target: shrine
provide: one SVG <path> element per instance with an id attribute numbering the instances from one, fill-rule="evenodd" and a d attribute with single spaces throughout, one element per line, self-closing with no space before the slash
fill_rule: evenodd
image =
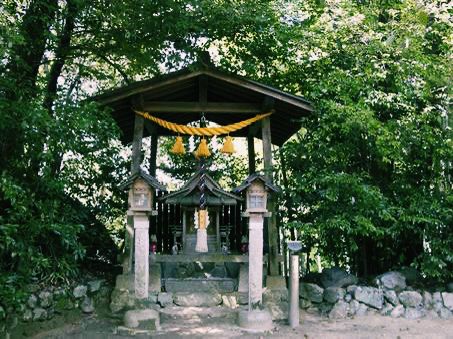
<path id="1" fill-rule="evenodd" d="M 128 292 L 133 300 L 146 300 L 163 293 L 213 292 L 218 293 L 241 293 L 250 311 L 262 312 L 263 283 L 270 289 L 286 289 L 286 281 L 282 275 L 280 234 L 276 210 L 276 196 L 280 190 L 273 182 L 272 144 L 280 146 L 301 128 L 301 119 L 312 112 L 311 104 L 302 98 L 245 78 L 220 71 L 208 63 L 192 65 L 180 71 L 131 84 L 95 97 L 96 102 L 111 108 L 111 114 L 121 130 L 123 143 L 132 143 L 131 175 L 122 186 L 129 193 L 129 206 L 126 225 L 126 244 L 123 255 L 123 274 L 117 277 L 117 294 Z M 171 136 L 176 139 L 172 151 L 176 154 L 184 154 L 185 148 L 181 135 L 194 136 L 198 147 L 194 155 L 198 162 L 198 168 L 194 168 L 193 175 L 180 189 L 170 192 L 156 180 L 156 164 L 159 136 Z M 210 176 L 205 159 L 210 156 L 208 138 L 225 135 L 225 143 L 222 149 L 226 156 L 233 151 L 232 138 L 247 138 L 249 176 L 232 191 L 227 191 Z M 255 137 L 262 140 L 263 173 L 256 173 Z M 142 141 L 143 137 L 150 137 L 150 162 L 146 169 L 142 167 Z M 254 320 L 247 315 L 241 318 L 247 323 Z M 135 303 L 129 300 L 129 308 Z"/>

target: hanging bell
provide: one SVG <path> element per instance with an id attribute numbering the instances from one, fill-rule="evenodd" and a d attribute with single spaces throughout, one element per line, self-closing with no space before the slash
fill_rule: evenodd
<path id="1" fill-rule="evenodd" d="M 180 155 L 185 154 L 185 149 L 182 141 L 182 137 L 180 136 L 179 135 L 176 139 L 176 141 L 172 148 L 171 152 L 174 154 Z"/>
<path id="2" fill-rule="evenodd" d="M 202 157 L 206 158 L 210 156 L 211 154 L 208 148 L 207 143 L 205 138 L 202 138 L 196 152 L 196 157 L 198 158 L 202 158 Z"/>
<path id="3" fill-rule="evenodd" d="M 224 144 L 221 150 L 222 153 L 231 154 L 235 152 L 235 151 L 233 143 L 233 138 L 228 135 L 225 140 Z"/>

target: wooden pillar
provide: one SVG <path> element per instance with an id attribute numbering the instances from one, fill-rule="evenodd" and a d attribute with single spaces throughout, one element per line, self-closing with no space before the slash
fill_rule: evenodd
<path id="1" fill-rule="evenodd" d="M 267 210 L 272 213 L 271 217 L 267 219 L 268 240 L 269 256 L 269 275 L 279 275 L 278 262 L 278 232 L 276 223 L 275 206 L 275 199 L 269 194 L 268 206 Z M 263 153 L 264 171 L 265 175 L 269 181 L 273 182 L 272 148 L 271 133 L 270 117 L 267 117 L 262 120 L 262 131 Z"/>
<path id="2" fill-rule="evenodd" d="M 217 251 L 219 252 L 221 251 L 221 247 L 220 230 L 220 215 L 219 217 L 221 207 L 220 206 L 217 210 L 216 208 L 216 235 Z"/>
<path id="3" fill-rule="evenodd" d="M 254 137 L 253 135 L 249 135 L 247 136 L 248 148 L 248 166 L 249 174 L 252 174 L 256 172 L 255 150 L 254 147 Z"/>
<path id="4" fill-rule="evenodd" d="M 144 118 L 141 116 L 136 114 L 134 124 L 134 131 L 132 145 L 132 155 L 131 174 L 135 174 L 140 170 L 141 158 L 141 151 L 143 134 L 144 124 Z"/>
<path id="5" fill-rule="evenodd" d="M 151 136 L 150 155 L 149 174 L 155 177 L 156 175 L 156 169 L 157 155 L 158 135 L 154 134 Z"/>
<path id="6" fill-rule="evenodd" d="M 183 253 L 187 253 L 186 244 L 186 224 L 186 209 L 187 208 L 183 207 L 182 220 L 182 229 L 183 227 L 182 234 L 182 241 Z"/>

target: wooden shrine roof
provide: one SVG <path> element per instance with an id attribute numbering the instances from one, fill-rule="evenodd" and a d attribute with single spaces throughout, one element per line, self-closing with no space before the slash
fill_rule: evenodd
<path id="1" fill-rule="evenodd" d="M 232 75 L 218 70 L 210 66 L 190 67 L 183 70 L 141 81 L 96 96 L 92 99 L 113 109 L 112 115 L 118 124 L 122 132 L 122 141 L 128 143 L 132 141 L 135 114 L 133 108 L 142 111 L 146 111 L 153 115 L 166 120 L 180 124 L 187 124 L 200 119 L 201 112 L 205 113 L 206 119 L 220 125 L 226 125 L 247 119 L 259 113 L 263 113 L 273 110 L 271 118 L 271 135 L 272 143 L 280 146 L 301 128 L 301 118 L 309 115 L 313 109 L 310 103 L 301 97 L 290 94 L 269 86 L 236 75 Z M 236 137 L 245 137 L 250 134 L 256 137 L 261 138 L 258 122 L 253 125 L 231 134 Z M 167 136 L 175 133 L 147 121 L 144 137 L 152 133 Z"/>
<path id="2" fill-rule="evenodd" d="M 199 169 L 178 191 L 172 192 L 161 197 L 160 200 L 168 204 L 180 204 L 186 206 L 198 206 L 200 199 L 200 191 L 198 186 L 200 180 L 201 172 Z M 238 201 L 242 201 L 241 197 L 229 192 L 225 191 L 221 187 L 209 174 L 205 173 L 205 192 L 208 206 L 236 205 Z"/>

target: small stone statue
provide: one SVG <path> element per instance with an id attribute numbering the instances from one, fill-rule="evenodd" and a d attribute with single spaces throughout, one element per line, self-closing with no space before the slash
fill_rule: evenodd
<path id="1" fill-rule="evenodd" d="M 175 243 L 172 248 L 172 253 L 173 255 L 177 255 L 179 250 L 178 245 L 179 244 Z"/>

